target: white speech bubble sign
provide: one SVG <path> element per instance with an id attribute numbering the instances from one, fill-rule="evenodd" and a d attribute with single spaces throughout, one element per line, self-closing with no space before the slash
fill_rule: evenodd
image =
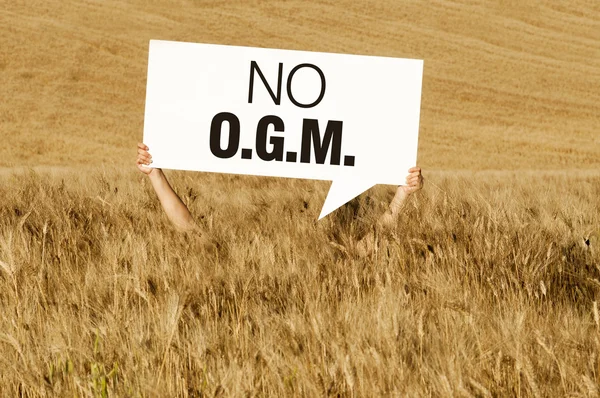
<path id="1" fill-rule="evenodd" d="M 324 180 L 331 180 L 332 184 L 320 214 L 320 219 L 376 184 L 403 185 L 408 169 L 416 164 L 423 67 L 423 60 L 245 47 L 150 40 L 143 140 L 153 157 L 152 167 L 182 170 Z"/>

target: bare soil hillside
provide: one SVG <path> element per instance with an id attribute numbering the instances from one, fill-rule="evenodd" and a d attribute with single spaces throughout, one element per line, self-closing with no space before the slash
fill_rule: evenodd
<path id="1" fill-rule="evenodd" d="M 600 89 L 600 2 L 583 0 L 568 2 L 520 1 L 349 1 L 169 1 L 2 1 L 0 16 L 0 129 L 3 140 L 0 150 L 0 167 L 44 165 L 67 167 L 103 164 L 131 165 L 135 142 L 142 137 L 148 40 L 158 39 L 416 58 L 425 60 L 419 155 L 419 163 L 426 169 L 587 169 L 600 167 Z"/>

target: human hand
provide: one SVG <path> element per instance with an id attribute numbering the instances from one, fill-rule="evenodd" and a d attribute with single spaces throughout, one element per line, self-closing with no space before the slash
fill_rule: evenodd
<path id="1" fill-rule="evenodd" d="M 403 192 L 405 194 L 411 194 L 423 188 L 424 181 L 423 177 L 421 173 L 421 168 L 415 166 L 408 170 L 409 175 L 406 178 L 406 185 L 399 186 L 398 190 Z"/>
<path id="2" fill-rule="evenodd" d="M 143 143 L 138 143 L 137 148 L 137 153 L 138 151 L 137 157 L 136 164 L 139 170 L 146 175 L 150 175 L 155 169 L 146 166 L 152 163 L 152 156 L 148 153 L 149 148 Z"/>

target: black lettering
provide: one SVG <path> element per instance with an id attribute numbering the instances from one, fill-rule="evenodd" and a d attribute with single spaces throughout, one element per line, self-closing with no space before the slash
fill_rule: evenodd
<path id="1" fill-rule="evenodd" d="M 210 140 L 210 149 L 214 156 L 224 159 L 233 157 L 237 152 L 239 147 L 240 133 L 240 123 L 238 118 L 232 113 L 223 112 L 216 115 L 211 122 L 210 135 L 209 142 Z M 221 148 L 221 141 L 222 125 L 225 120 L 229 123 L 229 138 L 227 147 L 225 149 Z"/>
<path id="2" fill-rule="evenodd" d="M 273 101 L 276 105 L 280 105 L 281 101 L 281 91 L 283 71 L 283 63 L 279 63 L 278 81 L 277 88 L 277 95 L 275 95 L 273 91 L 267 82 L 265 77 L 255 61 L 251 61 L 250 74 L 249 86 L 248 103 L 252 103 L 253 98 L 254 82 L 254 72 L 255 70 L 258 74 Z"/>
<path id="3" fill-rule="evenodd" d="M 252 159 L 252 149 L 244 148 L 243 150 L 242 148 L 241 155 L 242 159 Z"/>
<path id="4" fill-rule="evenodd" d="M 287 82 L 287 90 L 288 96 L 291 102 L 295 105 L 302 108 L 311 108 L 317 105 L 321 102 L 324 97 L 326 88 L 326 82 L 324 74 L 320 68 L 312 64 L 305 63 L 295 66 L 290 72 Z M 293 96 L 291 88 L 292 82 L 293 77 L 296 72 L 303 67 L 308 67 L 316 70 L 320 77 L 321 81 L 321 90 L 319 96 L 316 101 L 310 104 L 302 104 L 297 101 Z"/>
<path id="5" fill-rule="evenodd" d="M 273 145 L 273 149 L 269 152 L 266 148 L 267 144 L 267 132 L 269 125 L 273 125 L 275 132 L 284 132 L 284 123 L 278 116 L 269 115 L 264 117 L 259 121 L 256 134 L 256 153 L 262 160 L 269 161 L 273 160 L 282 161 L 284 149 L 284 137 L 270 137 L 269 143 Z"/>
<path id="6" fill-rule="evenodd" d="M 297 153 L 292 151 L 288 152 L 287 151 L 286 158 L 286 162 L 296 162 L 297 157 Z"/>
<path id="7" fill-rule="evenodd" d="M 333 140 L 331 158 L 330 164 L 335 165 L 340 165 L 342 134 L 343 121 L 328 121 L 323 139 L 321 139 L 318 120 L 312 119 L 304 119 L 302 131 L 301 156 L 300 163 L 310 163 L 311 153 L 311 142 L 313 142 L 316 164 L 324 164 L 331 143 Z"/>

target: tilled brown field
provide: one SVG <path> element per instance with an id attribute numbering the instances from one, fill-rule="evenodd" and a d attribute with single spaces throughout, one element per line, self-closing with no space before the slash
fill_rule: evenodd
<path id="1" fill-rule="evenodd" d="M 600 164 L 600 92 L 597 88 L 600 77 L 600 6 L 594 1 L 577 1 L 564 4 L 547 1 L 521 2 L 508 0 L 495 2 L 461 1 L 407 2 L 384 1 L 205 1 L 197 0 L 162 2 L 134 0 L 126 1 L 3 1 L 0 17 L 0 120 L 3 136 L 11 140 L 0 148 L 0 166 L 43 165 L 73 165 L 106 163 L 130 165 L 133 144 L 142 136 L 148 44 L 150 39 L 173 40 L 425 59 L 419 161 L 424 169 L 563 169 L 599 168 Z"/>

